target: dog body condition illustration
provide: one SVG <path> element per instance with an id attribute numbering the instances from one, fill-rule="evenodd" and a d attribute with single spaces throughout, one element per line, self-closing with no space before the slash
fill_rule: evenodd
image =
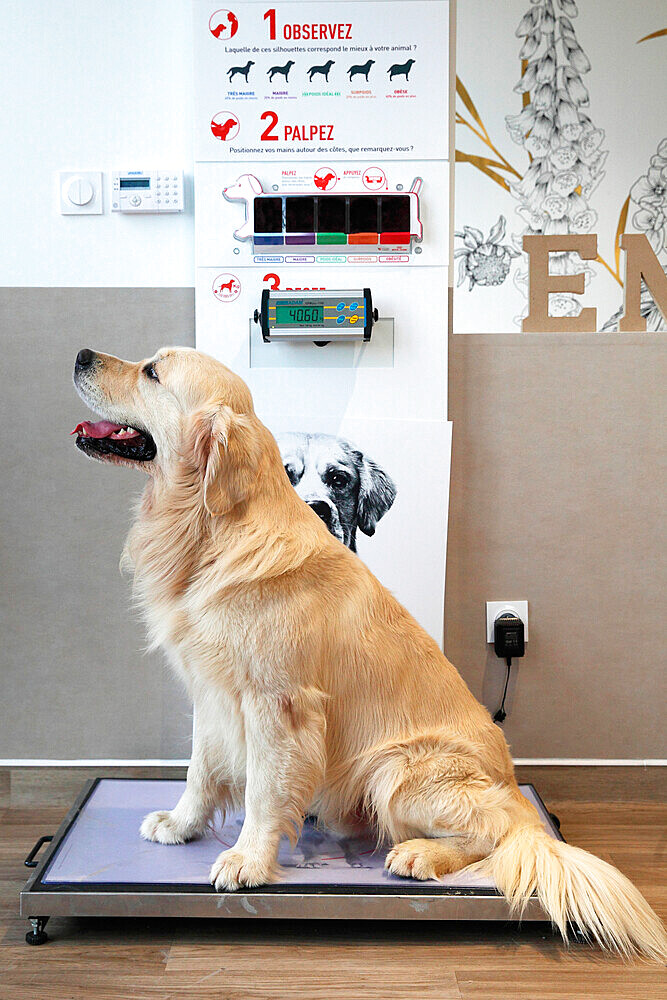
<path id="1" fill-rule="evenodd" d="M 415 62 L 415 59 L 409 59 L 405 64 L 393 64 L 388 71 L 390 81 L 392 81 L 395 76 L 405 76 L 406 80 L 409 80 L 409 74 Z"/>
<path id="2" fill-rule="evenodd" d="M 205 835 L 216 809 L 246 809 L 237 842 L 219 854 L 209 875 L 216 888 L 226 892 L 276 881 L 279 839 L 301 829 L 306 814 L 343 833 L 364 820 L 389 846 L 385 865 L 393 875 L 429 880 L 470 864 L 492 879 L 517 912 L 536 894 L 542 907 L 566 937 L 570 923 L 612 951 L 667 961 L 667 936 L 661 923 L 634 885 L 610 864 L 547 834 L 537 809 L 520 793 L 506 739 L 438 646 L 353 552 L 338 540 L 290 484 L 276 440 L 257 417 L 249 389 L 239 377 L 215 359 L 188 348 L 166 348 L 136 364 L 85 348 L 77 355 L 73 379 L 80 396 L 102 419 L 81 422 L 75 429 L 77 447 L 91 458 L 145 470 L 149 481 L 125 546 L 122 564 L 131 571 L 153 645 L 162 646 L 193 698 L 197 720 L 186 787 L 176 806 L 148 814 L 139 828 L 144 839 L 162 844 L 182 843 Z M 361 464 L 358 526 L 373 529 L 375 472 L 367 491 Z M 321 467 L 320 441 L 307 464 Z M 351 469 L 328 454 L 324 460 L 333 468 Z"/>
<path id="3" fill-rule="evenodd" d="M 227 201 L 243 201 L 245 209 L 245 219 L 243 224 L 234 231 L 234 238 L 241 241 L 252 240 L 254 235 L 254 214 L 253 209 L 254 199 L 266 193 L 259 179 L 251 174 L 242 174 L 234 183 L 223 189 L 223 195 Z M 410 226 L 409 241 L 422 241 L 423 229 L 419 214 L 419 197 L 422 186 L 422 177 L 415 177 L 408 192 L 400 192 L 400 197 L 410 196 Z M 337 180 L 334 172 L 327 170 L 321 175 L 314 175 L 314 188 L 325 192 L 331 183 Z M 387 193 L 385 197 L 397 197 L 399 194 Z M 342 194 L 357 194 L 357 192 L 338 192 Z"/>
<path id="4" fill-rule="evenodd" d="M 247 83 L 250 71 L 255 64 L 252 60 L 249 60 L 245 66 L 239 66 L 231 67 L 228 71 L 228 73 L 230 84 L 235 75 L 242 75 Z"/>
<path id="5" fill-rule="evenodd" d="M 272 82 L 274 77 L 276 74 L 284 76 L 286 83 L 289 79 L 289 72 L 294 64 L 294 60 L 290 60 L 283 66 L 276 66 L 272 67 L 266 72 L 269 77 L 269 82 Z"/>
<path id="6" fill-rule="evenodd" d="M 366 82 L 368 82 L 370 71 L 376 60 L 369 59 L 364 65 L 352 65 L 348 70 L 348 72 L 350 83 L 355 75 L 361 75 L 365 77 Z"/>
<path id="7" fill-rule="evenodd" d="M 325 78 L 326 82 L 328 82 L 330 70 L 335 63 L 335 60 L 328 60 L 326 63 L 320 66 L 312 66 L 307 72 L 308 77 L 310 82 L 312 82 L 314 76 L 321 73 Z"/>

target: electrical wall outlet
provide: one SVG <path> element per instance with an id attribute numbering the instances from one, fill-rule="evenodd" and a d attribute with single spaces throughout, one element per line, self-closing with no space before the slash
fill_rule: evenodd
<path id="1" fill-rule="evenodd" d="M 526 643 L 529 637 L 528 616 L 528 601 L 494 601 L 492 602 L 486 602 L 486 617 L 487 643 L 494 643 L 494 623 L 498 616 L 507 612 L 512 613 L 522 620 L 524 627 L 524 635 Z"/>

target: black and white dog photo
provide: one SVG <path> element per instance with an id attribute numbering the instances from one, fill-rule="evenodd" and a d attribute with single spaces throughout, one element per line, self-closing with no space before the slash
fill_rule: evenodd
<path id="1" fill-rule="evenodd" d="M 317 433 L 292 432 L 278 435 L 277 439 L 286 472 L 298 495 L 313 508 L 334 536 L 355 552 L 357 528 L 369 537 L 375 533 L 375 525 L 391 507 L 396 497 L 396 487 L 389 475 L 367 456 L 343 438 Z"/>

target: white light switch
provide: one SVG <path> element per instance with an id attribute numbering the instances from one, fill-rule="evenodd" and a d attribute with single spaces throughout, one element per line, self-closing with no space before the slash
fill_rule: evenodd
<path id="1" fill-rule="evenodd" d="M 59 179 L 60 212 L 64 215 L 103 214 L 102 187 L 102 172 L 60 172 Z"/>

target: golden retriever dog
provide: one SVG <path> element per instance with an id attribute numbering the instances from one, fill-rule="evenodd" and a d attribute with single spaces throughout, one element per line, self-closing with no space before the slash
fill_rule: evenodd
<path id="1" fill-rule="evenodd" d="M 425 880 L 468 866 L 493 878 L 517 915 L 533 893 L 565 938 L 570 921 L 596 942 L 624 956 L 640 955 L 663 962 L 667 957 L 667 938 L 662 924 L 634 886 L 610 864 L 548 836 L 535 809 L 520 795 L 505 737 L 434 642 L 352 552 L 339 542 L 289 484 L 275 439 L 257 417 L 245 382 L 216 360 L 190 349 L 166 348 L 147 361 L 132 363 L 86 349 L 78 353 L 73 380 L 82 399 L 104 419 L 78 425 L 76 444 L 86 455 L 109 462 L 140 467 L 150 476 L 123 554 L 154 645 L 162 647 L 187 687 L 196 710 L 196 731 L 185 791 L 174 809 L 148 814 L 141 827 L 142 837 L 168 845 L 201 837 L 216 811 L 244 806 L 245 818 L 237 843 L 216 859 L 209 878 L 219 891 L 258 886 L 278 878 L 277 847 L 283 833 L 295 839 L 307 812 L 334 829 L 354 829 L 366 823 L 391 844 L 385 866 L 394 874 Z"/>

